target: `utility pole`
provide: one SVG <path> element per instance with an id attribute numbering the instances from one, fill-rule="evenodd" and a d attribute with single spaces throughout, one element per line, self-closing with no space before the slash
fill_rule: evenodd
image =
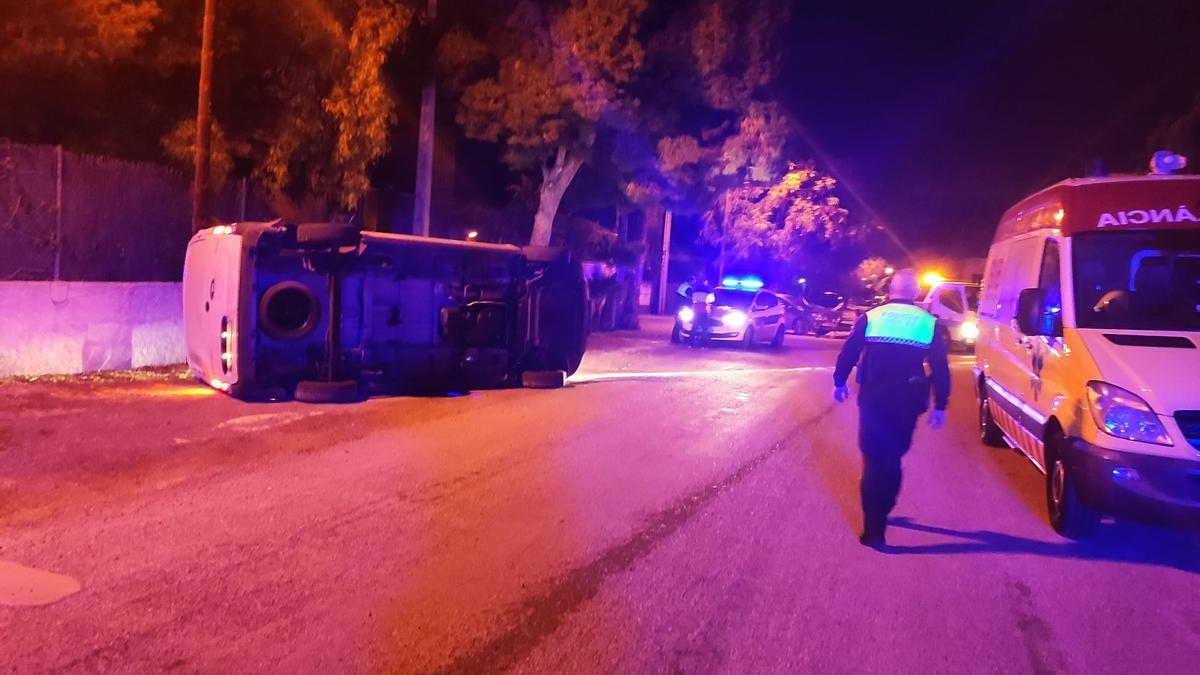
<path id="1" fill-rule="evenodd" d="M 418 151 L 414 197 L 413 234 L 420 236 L 430 236 L 430 221 L 433 159 L 436 136 L 436 102 L 437 90 L 435 77 L 431 74 L 422 91 L 418 136 Z M 428 14 L 431 32 L 436 22 L 437 8 L 437 0 L 428 0 Z"/>
<path id="2" fill-rule="evenodd" d="M 665 314 L 667 310 L 668 284 L 668 275 L 671 240 L 671 234 L 673 219 L 673 211 L 667 210 L 664 215 L 663 228 L 662 251 L 660 269 L 658 307 L 658 314 Z"/>
<path id="3" fill-rule="evenodd" d="M 203 229 L 209 225 L 208 199 L 209 188 L 211 125 L 211 89 L 213 50 L 213 36 L 215 13 L 215 0 L 205 0 L 204 9 L 200 63 L 198 102 L 196 123 L 197 129 L 194 163 L 194 177 L 192 193 L 192 226 L 194 232 Z"/>

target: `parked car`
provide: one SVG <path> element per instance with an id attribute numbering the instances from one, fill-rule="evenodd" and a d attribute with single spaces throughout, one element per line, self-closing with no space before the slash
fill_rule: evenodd
<path id="1" fill-rule="evenodd" d="M 589 325 L 588 291 L 580 265 L 555 249 L 500 245 L 358 231 L 346 225 L 320 223 L 295 225 L 272 222 L 223 225 L 197 232 L 188 245 L 183 276 L 184 317 L 188 365 L 200 380 L 240 398 L 294 398 L 312 401 L 348 400 L 377 392 L 517 385 L 556 386 L 577 369 L 585 351 Z"/>
<path id="2" fill-rule="evenodd" d="M 847 300 L 844 295 L 831 291 L 824 291 L 806 295 L 806 299 L 812 310 L 812 330 L 815 335 L 825 335 L 832 332 L 850 331 L 859 313 L 847 307 Z"/>
<path id="3" fill-rule="evenodd" d="M 813 317 L 814 311 L 813 307 L 804 299 L 791 295 L 780 293 L 776 294 L 784 308 L 784 322 L 787 331 L 797 335 L 810 335 L 813 331 L 815 322 Z"/>
<path id="4" fill-rule="evenodd" d="M 945 328 L 950 342 L 949 346 L 965 350 L 973 350 L 979 334 L 978 319 L 978 300 L 981 286 L 977 284 L 949 281 L 943 281 L 933 286 L 917 304 L 933 314 Z"/>

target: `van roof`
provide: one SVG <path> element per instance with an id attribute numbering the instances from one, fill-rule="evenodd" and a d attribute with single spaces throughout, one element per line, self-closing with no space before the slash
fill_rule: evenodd
<path id="1" fill-rule="evenodd" d="M 1177 229 L 1200 228 L 1200 175 L 1132 175 L 1067 179 L 1043 189 L 1023 199 L 1005 212 L 997 229 L 994 241 L 999 241 L 1037 230 L 1059 230 L 1065 235 L 1104 229 Z"/>

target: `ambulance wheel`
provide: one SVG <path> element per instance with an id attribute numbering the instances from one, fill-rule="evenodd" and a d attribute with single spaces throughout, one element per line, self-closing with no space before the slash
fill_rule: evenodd
<path id="1" fill-rule="evenodd" d="M 777 329 L 774 338 L 772 339 L 771 346 L 776 349 L 781 348 L 784 344 L 786 329 L 781 323 Z"/>
<path id="2" fill-rule="evenodd" d="M 673 327 L 670 337 L 670 342 L 673 344 L 679 344 L 682 342 L 681 335 L 681 329 L 680 324 L 676 322 Z"/>
<path id="3" fill-rule="evenodd" d="M 311 403 L 349 403 L 361 400 L 361 395 L 358 382 L 354 380 L 345 380 L 341 381 L 302 381 L 297 384 L 294 393 L 294 398 L 299 401 Z"/>
<path id="4" fill-rule="evenodd" d="M 986 395 L 981 385 L 981 389 L 978 396 L 980 435 L 981 440 L 984 445 L 991 447 L 1006 447 L 1002 430 L 993 418 L 987 400 Z"/>
<path id="5" fill-rule="evenodd" d="M 1054 434 L 1046 444 L 1047 456 L 1046 490 L 1049 520 L 1051 525 L 1056 532 L 1070 539 L 1083 539 L 1093 534 L 1099 525 L 1100 515 L 1080 501 L 1078 492 L 1062 454 L 1059 450 L 1063 441 L 1060 435 Z"/>
<path id="6" fill-rule="evenodd" d="M 751 350 L 755 348 L 755 343 L 754 326 L 748 326 L 744 332 L 742 338 L 741 347 L 746 350 Z"/>

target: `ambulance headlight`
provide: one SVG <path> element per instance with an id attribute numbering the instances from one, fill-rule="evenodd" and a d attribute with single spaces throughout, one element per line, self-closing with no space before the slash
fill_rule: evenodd
<path id="1" fill-rule="evenodd" d="M 977 323 L 973 321 L 964 321 L 961 326 L 961 334 L 963 339 L 972 340 L 978 338 L 980 332 Z"/>
<path id="2" fill-rule="evenodd" d="M 690 307 L 684 307 L 679 310 L 677 315 L 680 321 L 685 323 L 689 323 L 693 321 L 695 317 L 694 310 Z"/>
<path id="3" fill-rule="evenodd" d="M 747 325 L 749 319 L 746 313 L 735 310 L 729 312 L 722 316 L 721 323 L 725 326 L 729 328 L 739 329 Z"/>
<path id="4" fill-rule="evenodd" d="M 1128 391 L 1103 382 L 1094 381 L 1087 383 L 1089 406 L 1094 422 L 1100 429 L 1113 436 L 1129 440 L 1164 445 L 1173 445 L 1164 427 L 1153 410 L 1142 398 Z"/>

